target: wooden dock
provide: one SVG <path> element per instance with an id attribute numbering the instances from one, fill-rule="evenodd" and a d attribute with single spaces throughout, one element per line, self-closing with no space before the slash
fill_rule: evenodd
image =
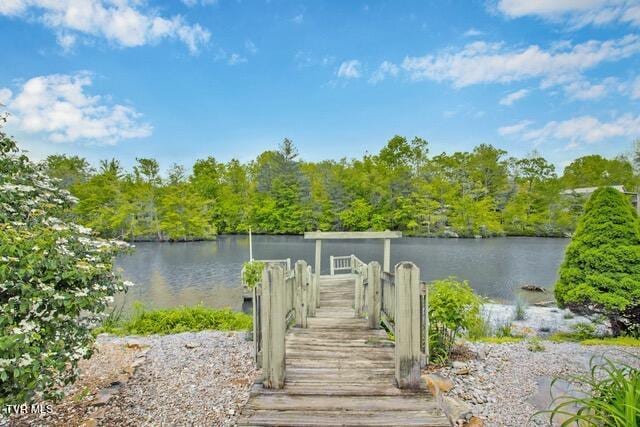
<path id="1" fill-rule="evenodd" d="M 320 280 L 320 303 L 313 318 L 309 316 L 307 328 L 290 328 L 286 336 L 286 380 L 283 388 L 264 388 L 260 382 L 254 384 L 249 401 L 242 411 L 238 426 L 317 426 L 341 425 L 400 426 L 450 426 L 449 422 L 433 397 L 426 390 L 399 389 L 394 382 L 394 343 L 387 339 L 386 331 L 379 329 L 370 329 L 367 319 L 355 315 L 354 307 L 355 293 L 355 279 L 353 275 L 322 276 Z"/>

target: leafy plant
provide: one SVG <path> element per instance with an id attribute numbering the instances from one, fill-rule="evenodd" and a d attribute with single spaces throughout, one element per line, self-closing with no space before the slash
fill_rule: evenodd
<path id="1" fill-rule="evenodd" d="M 446 279 L 433 281 L 430 285 L 429 294 L 429 328 L 430 346 L 432 357 L 438 358 L 449 358 L 456 340 L 463 331 L 477 324 L 480 320 L 480 307 L 482 299 L 474 293 L 467 281 L 461 282 L 451 277 Z"/>
<path id="2" fill-rule="evenodd" d="M 90 357 L 93 347 L 93 337 L 89 325 L 98 321 L 104 311 L 112 301 L 115 293 L 126 289 L 128 283 L 122 281 L 112 268 L 113 257 L 128 247 L 127 243 L 96 238 L 91 230 L 67 220 L 70 208 L 78 201 L 67 191 L 57 187 L 57 182 L 46 175 L 42 166 L 30 162 L 27 156 L 18 149 L 15 141 L 4 133 L 0 127 L 0 393 L 0 407 L 60 397 L 62 387 L 76 378 L 78 360 Z M 0 126 L 5 119 L 0 116 Z"/>
<path id="3" fill-rule="evenodd" d="M 571 243 L 567 247 L 564 261 L 560 269 L 560 277 L 555 288 L 555 295 L 560 307 L 567 307 L 577 313 L 590 315 L 603 314 L 609 319 L 614 336 L 625 332 L 633 325 L 640 323 L 640 243 L 640 229 L 637 215 L 625 195 L 610 187 L 603 187 L 593 193 L 586 205 L 584 214 L 580 219 Z"/>
<path id="4" fill-rule="evenodd" d="M 243 264 L 243 280 L 247 285 L 251 289 L 255 287 L 262 279 L 262 273 L 264 269 L 264 263 L 256 261 L 248 261 Z"/>
<path id="5" fill-rule="evenodd" d="M 545 350 L 545 346 L 544 345 L 540 339 L 536 337 L 534 337 L 529 340 L 527 347 L 528 350 L 534 352 L 541 352 Z"/>
<path id="6" fill-rule="evenodd" d="M 495 334 L 498 337 L 513 337 L 512 331 L 512 327 L 511 322 L 506 322 L 502 324 L 497 326 Z"/>
<path id="7" fill-rule="evenodd" d="M 596 345 L 619 346 L 636 347 L 640 347 L 640 339 L 632 337 L 606 337 L 602 338 L 593 338 L 584 340 L 579 343 L 585 345 Z"/>
<path id="8" fill-rule="evenodd" d="M 130 319 L 123 321 L 116 325 L 110 325 L 99 328 L 97 332 L 105 332 L 120 335 L 136 335 L 167 334 L 208 330 L 236 331 L 252 329 L 252 317 L 246 314 L 225 309 L 212 309 L 199 305 L 191 307 L 181 307 L 169 309 L 153 310 L 147 310 L 140 304 L 136 304 L 134 314 Z"/>
<path id="9" fill-rule="evenodd" d="M 554 407 L 549 411 L 538 412 L 550 414 L 551 422 L 558 417 L 562 417 L 561 426 L 566 427 L 575 425 L 601 427 L 627 427 L 640 425 L 640 370 L 629 365 L 612 361 L 604 357 L 602 363 L 596 363 L 596 358 L 592 357 L 590 361 L 590 368 L 588 373 L 571 376 L 567 378 L 557 378 L 552 382 L 551 387 L 559 380 L 564 380 L 579 384 L 585 389 L 577 396 L 566 395 L 554 397 Z M 640 363 L 640 358 L 636 357 L 636 361 Z"/>
<path id="10" fill-rule="evenodd" d="M 558 332 L 551 336 L 550 340 L 557 342 L 569 341 L 570 342 L 578 342 L 596 337 L 596 327 L 590 323 L 583 322 L 572 325 L 571 331 L 567 332 Z"/>
<path id="11" fill-rule="evenodd" d="M 514 309 L 514 320 L 519 321 L 525 320 L 526 316 L 526 308 L 527 310 L 526 302 L 520 297 L 518 297 L 515 302 Z"/>

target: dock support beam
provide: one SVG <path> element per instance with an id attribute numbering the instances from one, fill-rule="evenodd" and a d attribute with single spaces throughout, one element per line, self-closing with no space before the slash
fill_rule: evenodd
<path id="1" fill-rule="evenodd" d="M 294 292 L 295 314 L 296 326 L 303 328 L 307 328 L 308 305 L 307 286 L 307 274 L 308 274 L 306 261 L 302 260 L 298 260 L 295 264 L 295 271 L 294 275 L 295 279 L 295 294 Z"/>
<path id="2" fill-rule="evenodd" d="M 383 271 L 388 272 L 390 272 L 390 264 L 391 244 L 391 240 L 385 237 L 384 242 L 384 246 L 383 267 Z"/>
<path id="3" fill-rule="evenodd" d="M 395 288 L 396 311 L 395 316 L 395 376 L 398 387 L 416 389 L 420 387 L 421 346 L 420 321 L 420 293 L 419 268 L 411 262 L 403 262 L 396 265 L 395 270 L 396 283 Z"/>
<path id="4" fill-rule="evenodd" d="M 322 240 L 317 239 L 315 245 L 315 275 L 314 292 L 314 296 L 315 304 L 316 308 L 320 307 L 320 291 L 319 291 L 321 271 L 321 260 Z"/>
<path id="5" fill-rule="evenodd" d="M 380 264 L 375 261 L 368 264 L 368 280 L 367 303 L 369 327 L 371 329 L 380 329 L 381 298 L 381 285 Z"/>
<path id="6" fill-rule="evenodd" d="M 262 340 L 262 355 L 263 387 L 268 388 L 280 389 L 284 386 L 285 378 L 285 366 L 286 298 L 284 271 L 280 265 L 270 265 L 263 271 L 262 280 L 261 318 Z"/>

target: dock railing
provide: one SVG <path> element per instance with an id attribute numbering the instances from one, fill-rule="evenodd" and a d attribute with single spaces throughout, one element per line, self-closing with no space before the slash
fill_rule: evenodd
<path id="1" fill-rule="evenodd" d="M 411 262 L 400 262 L 395 266 L 394 273 L 382 272 L 380 264 L 376 261 L 366 264 L 354 255 L 331 257 L 332 274 L 336 271 L 349 271 L 353 275 L 355 288 L 354 309 L 356 317 L 366 317 L 370 329 L 379 329 L 382 325 L 393 334 L 395 341 L 395 380 L 398 388 L 420 388 L 420 370 L 429 360 L 428 288 L 425 283 L 420 281 L 420 269 Z M 285 376 L 285 334 L 292 325 L 303 328 L 308 326 L 308 317 L 315 315 L 316 306 L 315 297 L 318 279 L 304 260 L 297 261 L 292 270 L 286 260 L 266 261 L 261 282 L 254 287 L 253 302 L 255 361 L 263 371 L 263 386 L 267 388 L 280 388 L 284 386 Z"/>
<path id="2" fill-rule="evenodd" d="M 290 264 L 284 260 L 264 261 L 265 265 L 260 283 L 256 284 L 253 290 L 253 317 L 254 357 L 257 366 L 262 368 L 263 374 L 263 386 L 267 388 L 283 388 L 285 379 L 285 336 L 288 329 L 294 325 L 305 329 L 308 323 L 307 319 L 310 314 L 315 315 L 315 308 L 313 287 L 316 282 L 310 266 L 302 260 L 296 262 L 293 269 L 289 269 Z"/>

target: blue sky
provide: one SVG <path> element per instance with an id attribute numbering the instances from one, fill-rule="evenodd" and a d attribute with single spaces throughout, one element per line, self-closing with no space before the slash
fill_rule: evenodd
<path id="1" fill-rule="evenodd" d="M 488 142 L 520 157 L 536 150 L 560 167 L 580 155 L 595 153 L 611 156 L 630 151 L 633 140 L 640 137 L 640 2 L 619 0 L 370 1 L 106 0 L 1 0 L 0 5 L 0 30 L 3 42 L 3 60 L 0 69 L 0 101 L 11 114 L 9 130 L 36 159 L 52 153 L 80 154 L 93 162 L 116 156 L 128 167 L 139 157 L 156 157 L 166 169 L 173 161 L 190 166 L 195 159 L 212 155 L 223 162 L 235 157 L 246 162 L 265 150 L 275 148 L 284 137 L 292 138 L 306 160 L 362 156 L 365 151 L 376 152 L 395 134 L 427 138 L 432 154 L 472 149 L 476 145 Z"/>

